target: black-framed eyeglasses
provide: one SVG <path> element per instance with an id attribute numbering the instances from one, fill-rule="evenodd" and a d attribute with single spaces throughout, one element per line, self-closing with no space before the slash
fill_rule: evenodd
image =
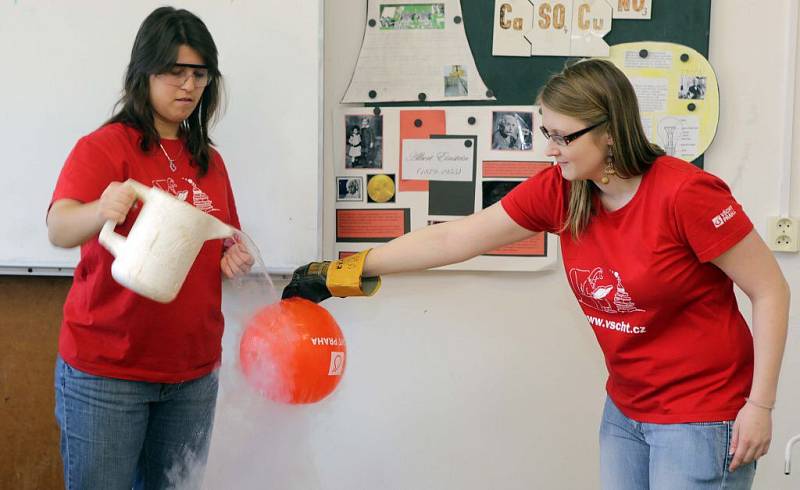
<path id="1" fill-rule="evenodd" d="M 199 88 L 207 86 L 210 82 L 212 78 L 206 65 L 176 63 L 168 71 L 155 75 L 169 85 L 176 87 L 183 87 L 189 78 L 192 78 L 195 88 Z"/>
<path id="2" fill-rule="evenodd" d="M 567 135 L 551 135 L 547 129 L 543 126 L 539 127 L 546 139 L 551 140 L 558 146 L 567 146 L 571 142 L 583 135 L 607 122 L 607 120 L 603 120 L 595 124 Z"/>

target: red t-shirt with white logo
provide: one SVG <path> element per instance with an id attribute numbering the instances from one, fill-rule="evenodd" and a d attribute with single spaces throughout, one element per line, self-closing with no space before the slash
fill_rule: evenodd
<path id="1" fill-rule="evenodd" d="M 559 234 L 567 278 L 603 350 L 609 375 L 606 388 L 610 397 L 625 415 L 640 422 L 661 423 L 709 422 L 734 419 L 750 390 L 753 371 L 753 345 L 751 333 L 738 308 L 731 279 L 709 261 L 731 248 L 752 230 L 752 224 L 723 181 L 679 159 L 663 156 L 644 174 L 636 194 L 625 206 L 613 212 L 606 211 L 596 196 L 590 224 L 576 242 L 568 231 Z M 553 166 L 515 187 L 501 202 L 509 217 L 529 230 L 559 233 L 567 215 L 570 183 L 562 178 L 559 167 Z"/>
<path id="2" fill-rule="evenodd" d="M 220 262 L 223 252 L 223 241 L 218 239 L 205 241 L 176 299 L 168 304 L 161 304 L 143 297 L 119 285 L 111 276 L 111 264 L 115 258 L 93 236 L 81 246 L 80 261 L 75 270 L 73 283 L 65 302 L 59 342 L 59 353 L 66 362 L 76 368 L 95 375 L 141 381 L 172 383 L 198 378 L 211 372 L 220 362 L 224 321 L 221 309 L 221 275 Z M 240 227 L 231 186 L 222 158 L 212 148 L 208 174 L 198 178 L 197 167 L 190 166 L 189 151 L 181 140 L 162 140 L 161 144 L 177 166 L 173 172 L 166 157 L 158 145 L 145 154 L 140 147 L 141 132 L 126 125 L 115 123 L 107 125 L 80 139 L 68 157 L 59 177 L 51 202 L 67 198 L 87 203 L 97 200 L 110 182 L 134 179 L 147 186 L 157 187 L 235 227 Z M 127 236 L 139 211 L 138 202 L 115 232 Z"/>

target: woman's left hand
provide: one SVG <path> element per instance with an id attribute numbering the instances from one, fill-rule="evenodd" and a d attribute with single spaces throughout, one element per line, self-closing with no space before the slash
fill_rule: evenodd
<path id="1" fill-rule="evenodd" d="M 729 469 L 732 473 L 739 467 L 750 463 L 767 453 L 770 445 L 772 432 L 772 425 L 771 410 L 753 405 L 747 402 L 739 412 L 734 423 L 730 451 L 733 456 Z"/>
<path id="2" fill-rule="evenodd" d="M 230 241 L 226 240 L 225 244 L 226 248 L 220 263 L 221 269 L 227 278 L 232 278 L 246 274 L 250 269 L 254 263 L 254 259 L 245 246 L 235 239 Z"/>

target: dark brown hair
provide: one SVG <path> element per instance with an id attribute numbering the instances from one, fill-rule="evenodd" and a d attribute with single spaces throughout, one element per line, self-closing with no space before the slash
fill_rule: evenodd
<path id="1" fill-rule="evenodd" d="M 212 37 L 206 26 L 197 16 L 186 10 L 169 7 L 162 7 L 153 11 L 141 24 L 135 39 L 125 77 L 123 94 L 116 107 L 122 106 L 105 124 L 120 122 L 138 129 L 142 134 L 140 145 L 142 150 L 147 152 L 160 141 L 160 137 L 155 127 L 153 108 L 150 102 L 149 75 L 164 73 L 170 70 L 176 62 L 180 45 L 188 45 L 200 55 L 208 69 L 210 79 L 202 94 L 201 100 L 193 112 L 180 126 L 179 135 L 185 142 L 200 175 L 204 175 L 208 171 L 210 145 L 213 144 L 208 134 L 208 126 L 217 118 L 221 99 L 222 78 L 218 68 L 218 52 Z"/>

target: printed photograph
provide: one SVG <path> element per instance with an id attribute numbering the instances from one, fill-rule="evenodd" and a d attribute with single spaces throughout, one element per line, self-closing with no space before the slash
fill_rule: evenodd
<path id="1" fill-rule="evenodd" d="M 347 177 L 337 177 L 337 201 L 363 201 L 363 178 L 360 176 L 351 176 Z"/>
<path id="2" fill-rule="evenodd" d="M 444 10 L 444 3 L 433 3 L 431 4 L 386 4 L 380 6 L 380 30 L 432 29 L 444 29 L 445 25 Z"/>
<path id="3" fill-rule="evenodd" d="M 706 90 L 706 77 L 685 75 L 681 75 L 681 83 L 678 96 L 679 99 L 704 99 Z"/>
<path id="4" fill-rule="evenodd" d="M 468 96 L 468 88 L 466 70 L 462 65 L 449 65 L 444 68 L 444 96 L 448 97 L 455 96 Z"/>
<path id="5" fill-rule="evenodd" d="M 371 169 L 382 169 L 382 115 L 346 115 L 345 120 L 345 149 L 345 168 L 350 169 L 360 168 Z"/>
<path id="6" fill-rule="evenodd" d="M 663 148 L 668 155 L 673 156 L 677 155 L 682 146 L 681 141 L 688 135 L 684 133 L 684 118 L 668 116 L 659 119 L 657 125 L 657 138 L 656 143 Z"/>
<path id="7" fill-rule="evenodd" d="M 491 140 L 493 150 L 531 150 L 533 137 L 531 129 L 533 122 L 533 112 L 493 112 L 493 122 L 492 126 L 493 130 Z"/>

